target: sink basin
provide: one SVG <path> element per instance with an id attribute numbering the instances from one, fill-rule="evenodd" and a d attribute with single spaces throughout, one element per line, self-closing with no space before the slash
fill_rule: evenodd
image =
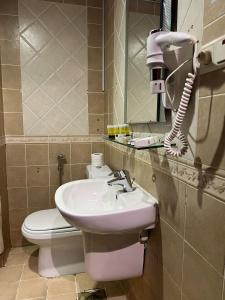
<path id="1" fill-rule="evenodd" d="M 147 228 L 154 228 L 156 221 L 157 200 L 151 195 L 145 191 L 139 186 L 135 184 L 135 190 L 132 192 L 123 193 L 120 186 L 108 186 L 106 182 L 110 179 L 87 179 L 85 180 L 80 180 L 67 183 L 59 187 L 56 192 L 55 197 L 56 206 L 64 217 L 68 222 L 84 231 L 88 232 L 104 234 L 111 234 L 125 232 L 137 232 Z"/>

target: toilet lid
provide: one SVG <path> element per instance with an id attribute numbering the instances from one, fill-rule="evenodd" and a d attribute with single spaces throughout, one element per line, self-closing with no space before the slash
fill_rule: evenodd
<path id="1" fill-rule="evenodd" d="M 26 218 L 24 222 L 24 225 L 28 230 L 33 231 L 45 231 L 61 229 L 66 229 L 66 231 L 77 230 L 77 229 L 68 223 L 62 216 L 58 210 L 59 209 L 46 209 L 48 210 L 43 210 L 35 212 L 31 214 L 27 217 Z"/>

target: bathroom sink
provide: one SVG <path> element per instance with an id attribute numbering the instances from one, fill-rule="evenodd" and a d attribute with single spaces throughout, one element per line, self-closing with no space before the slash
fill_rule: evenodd
<path id="1" fill-rule="evenodd" d="M 93 233 L 108 234 L 127 232 L 137 232 L 147 228 L 152 228 L 155 226 L 156 218 L 157 200 L 151 195 L 135 184 L 135 191 L 123 193 L 121 186 L 108 186 L 107 181 L 110 179 L 87 179 L 85 180 L 80 180 L 67 183 L 59 187 L 56 192 L 55 197 L 56 206 L 64 217 L 68 222 L 84 231 Z"/>

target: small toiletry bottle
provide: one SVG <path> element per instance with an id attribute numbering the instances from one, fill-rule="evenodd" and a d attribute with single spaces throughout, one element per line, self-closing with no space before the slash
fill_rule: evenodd
<path id="1" fill-rule="evenodd" d="M 107 125 L 107 132 L 108 136 L 110 139 L 114 139 L 115 135 L 114 134 L 114 126 L 110 125 Z"/>
<path id="2" fill-rule="evenodd" d="M 126 136 L 126 133 L 124 125 L 118 125 L 119 131 L 119 132 L 118 136 L 121 137 Z"/>
<path id="3" fill-rule="evenodd" d="M 124 124 L 123 127 L 124 125 L 124 129 L 126 136 L 130 136 L 130 128 L 128 124 Z"/>
<path id="4" fill-rule="evenodd" d="M 114 132 L 114 135 L 117 136 L 118 136 L 119 132 L 119 128 L 118 125 L 115 125 L 113 126 L 114 130 L 113 128 Z"/>

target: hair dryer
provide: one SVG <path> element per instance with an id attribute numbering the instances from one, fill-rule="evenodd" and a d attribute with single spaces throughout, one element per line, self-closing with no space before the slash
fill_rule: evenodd
<path id="1" fill-rule="evenodd" d="M 197 58 L 197 41 L 195 37 L 189 34 L 181 32 L 172 32 L 162 31 L 159 29 L 151 31 L 147 40 L 147 66 L 149 67 L 150 75 L 150 84 L 152 93 L 162 93 L 166 92 L 169 99 L 172 103 L 172 101 L 167 89 L 167 83 L 169 79 L 177 71 L 186 63 L 193 59 L 193 73 L 188 73 L 179 106 L 174 123 L 173 128 L 165 138 L 164 143 L 165 148 L 167 153 L 175 157 L 179 157 L 183 155 L 187 152 L 188 147 L 188 143 L 186 137 L 181 131 L 181 126 L 185 116 L 191 95 L 192 90 L 197 71 L 197 67 L 199 66 Z M 172 46 L 177 46 L 179 47 L 188 42 L 193 44 L 193 57 L 185 61 L 174 70 L 169 70 L 169 68 L 166 64 L 164 60 L 164 52 L 168 50 Z M 181 141 L 183 145 L 180 149 L 176 149 L 172 148 L 171 144 L 175 137 L 176 137 Z"/>

